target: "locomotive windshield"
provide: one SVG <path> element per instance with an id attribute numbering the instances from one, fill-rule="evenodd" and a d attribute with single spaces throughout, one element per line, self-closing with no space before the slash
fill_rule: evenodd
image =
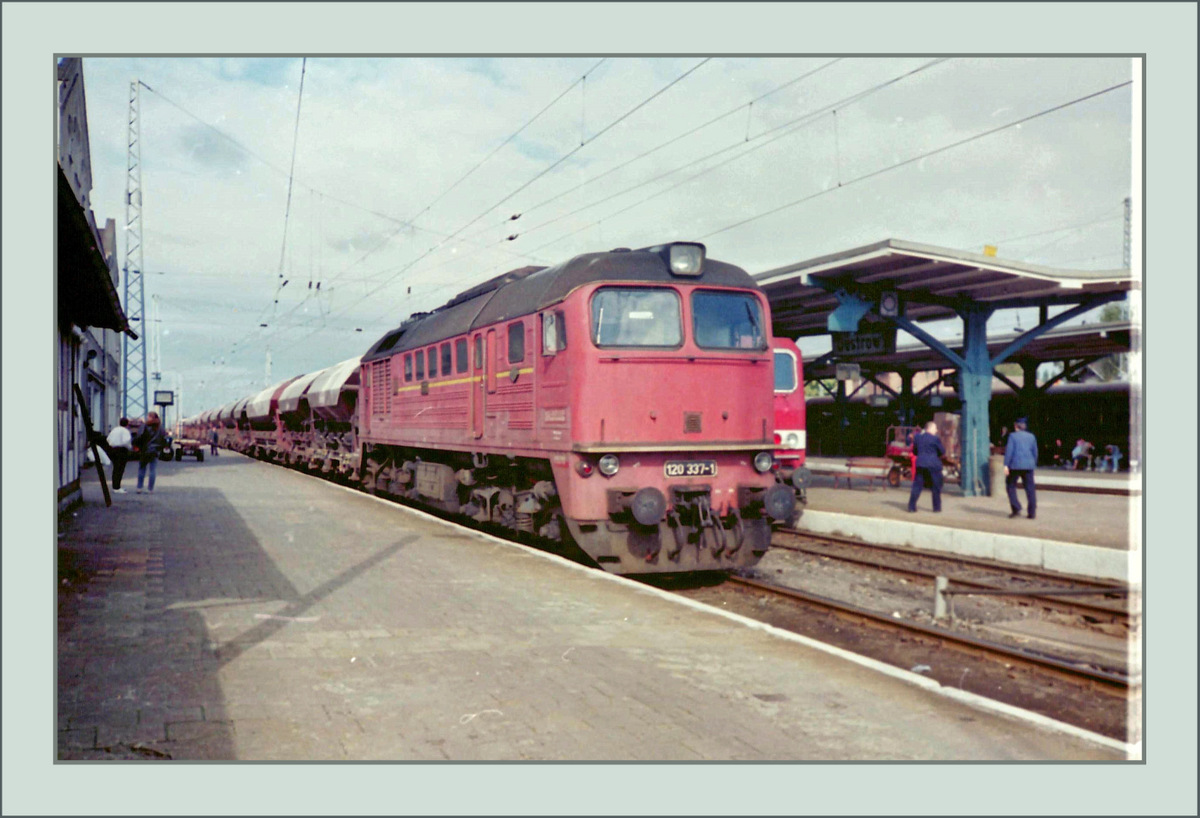
<path id="1" fill-rule="evenodd" d="M 624 288 L 610 287 L 597 290 L 591 302 L 592 322 L 592 338 L 597 346 L 646 347 L 679 347 L 682 342 L 681 309 L 679 295 L 673 290 L 662 288 Z"/>
<path id="2" fill-rule="evenodd" d="M 751 295 L 744 293 L 696 290 L 692 296 L 692 307 L 695 343 L 702 348 L 763 350 L 768 346 L 759 301 Z"/>
<path id="3" fill-rule="evenodd" d="M 776 349 L 773 354 L 774 362 L 774 392 L 779 393 L 792 393 L 797 387 L 797 379 L 795 359 L 790 352 Z"/>

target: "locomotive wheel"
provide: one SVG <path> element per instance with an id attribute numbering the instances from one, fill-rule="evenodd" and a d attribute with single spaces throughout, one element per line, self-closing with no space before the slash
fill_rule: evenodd
<path id="1" fill-rule="evenodd" d="M 887 474 L 887 481 L 890 487 L 899 487 L 901 480 L 901 469 L 897 466 L 893 466 Z"/>

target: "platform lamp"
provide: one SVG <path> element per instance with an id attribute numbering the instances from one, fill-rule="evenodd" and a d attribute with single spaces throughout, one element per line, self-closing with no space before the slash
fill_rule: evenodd
<path id="1" fill-rule="evenodd" d="M 898 291 L 892 290 L 885 290 L 880 295 L 878 312 L 880 316 L 890 318 L 898 317 L 901 313 L 901 306 L 900 297 Z"/>

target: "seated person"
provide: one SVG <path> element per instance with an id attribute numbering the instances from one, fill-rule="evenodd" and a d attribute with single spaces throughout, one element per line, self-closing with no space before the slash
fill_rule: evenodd
<path id="1" fill-rule="evenodd" d="M 1082 439 L 1078 439 L 1076 445 L 1072 451 L 1071 455 L 1073 464 L 1075 470 L 1082 470 L 1086 468 L 1088 463 L 1088 452 L 1085 446 L 1086 441 Z"/>

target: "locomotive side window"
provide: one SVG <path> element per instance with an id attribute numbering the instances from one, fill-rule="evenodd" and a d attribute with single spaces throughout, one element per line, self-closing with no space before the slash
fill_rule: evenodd
<path id="1" fill-rule="evenodd" d="M 404 357 L 404 380 L 407 382 L 413 380 L 413 368 L 412 355 L 407 353 Z"/>
<path id="2" fill-rule="evenodd" d="M 415 376 L 417 380 L 423 380 L 425 377 L 425 357 L 422 351 L 418 350 L 415 354 Z"/>
<path id="3" fill-rule="evenodd" d="M 507 358 L 509 363 L 521 363 L 524 359 L 524 326 L 523 322 L 516 322 L 508 326 L 508 354 Z"/>
<path id="4" fill-rule="evenodd" d="M 764 350 L 767 345 L 762 314 L 758 300 L 751 295 L 744 293 L 709 291 L 697 290 L 692 294 L 693 331 L 696 344 L 703 348 Z"/>
<path id="5" fill-rule="evenodd" d="M 474 357 L 476 369 L 481 369 L 483 366 L 484 357 L 483 350 L 483 335 L 475 335 L 475 352 Z"/>
<path id="6" fill-rule="evenodd" d="M 426 350 L 428 365 L 428 372 L 431 379 L 438 376 L 438 370 L 437 347 L 431 347 Z"/>
<path id="7" fill-rule="evenodd" d="M 796 360 L 790 351 L 776 349 L 773 354 L 774 364 L 774 392 L 782 394 L 793 393 L 797 387 Z"/>
<path id="8" fill-rule="evenodd" d="M 542 314 L 543 344 L 543 355 L 553 355 L 566 348 L 566 336 L 563 312 L 559 310 Z"/>
<path id="9" fill-rule="evenodd" d="M 679 347 L 682 343 L 681 308 L 677 291 L 663 288 L 622 288 L 612 287 L 599 289 L 593 297 L 591 305 L 592 319 L 592 336 L 596 346 L 651 347 Z"/>
<path id="10" fill-rule="evenodd" d="M 441 354 L 441 371 L 443 375 L 448 375 L 452 372 L 451 346 L 449 342 L 442 344 L 440 348 Z"/>
<path id="11" fill-rule="evenodd" d="M 455 346 L 456 372 L 460 374 L 466 372 L 468 368 L 468 346 L 466 338 L 456 339 Z"/>

